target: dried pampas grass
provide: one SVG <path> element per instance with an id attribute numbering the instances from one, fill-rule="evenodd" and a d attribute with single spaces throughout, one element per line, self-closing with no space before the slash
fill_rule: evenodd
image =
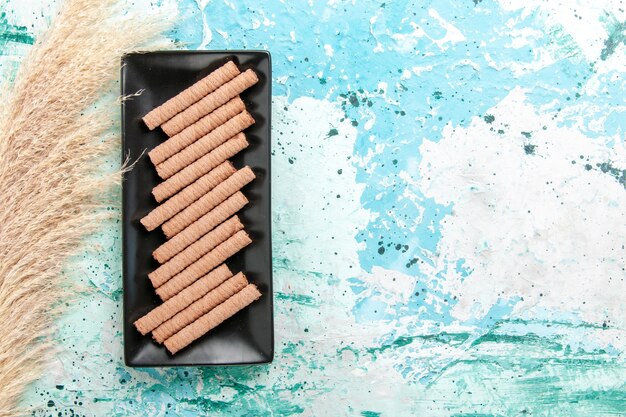
<path id="1" fill-rule="evenodd" d="M 136 19 L 116 0 L 67 0 L 50 28 L 37 43 L 23 63 L 12 87 L 3 88 L 0 113 L 0 322 L 2 326 L 0 341 L 0 416 L 12 416 L 20 413 L 19 402 L 25 387 L 39 376 L 49 350 L 54 318 L 60 304 L 72 291 L 61 278 L 62 264 L 79 248 L 87 234 L 96 230 L 113 195 L 112 190 L 121 175 L 101 168 L 104 157 L 112 152 L 119 154 L 119 144 L 115 120 L 119 109 L 114 99 L 102 99 L 118 76 L 121 55 L 161 33 L 169 23 L 163 15 Z"/>

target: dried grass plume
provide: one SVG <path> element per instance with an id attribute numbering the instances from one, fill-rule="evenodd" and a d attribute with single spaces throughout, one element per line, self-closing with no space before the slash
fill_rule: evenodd
<path id="1" fill-rule="evenodd" d="M 124 13 L 124 5 L 118 0 L 66 0 L 48 31 L 42 36 L 24 60 L 13 84 L 3 89 L 0 113 L 0 322 L 3 326 L 0 341 L 0 416 L 13 416 L 25 412 L 18 405 L 25 388 L 39 376 L 49 351 L 56 307 L 70 291 L 60 275 L 63 264 L 80 246 L 87 234 L 97 229 L 120 175 L 100 169 L 103 156 L 120 153 L 116 122 L 119 109 L 114 99 L 101 99 L 113 86 L 118 77 L 121 54 L 138 47 L 144 49 L 148 40 L 153 39 L 170 24 L 164 15 L 148 17 L 144 14 Z"/>

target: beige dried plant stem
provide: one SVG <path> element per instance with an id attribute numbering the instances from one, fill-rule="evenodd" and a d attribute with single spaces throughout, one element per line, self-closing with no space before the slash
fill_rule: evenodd
<path id="1" fill-rule="evenodd" d="M 61 274 L 62 265 L 81 247 L 85 237 L 107 218 L 106 207 L 115 204 L 112 189 L 120 178 L 119 174 L 105 171 L 102 158 L 119 153 L 118 129 L 110 130 L 118 116 L 119 104 L 113 99 L 102 99 L 102 95 L 113 90 L 114 80 L 118 79 L 120 57 L 167 28 L 168 24 L 162 15 L 142 18 L 131 11 L 122 16 L 126 5 L 116 0 L 66 0 L 48 31 L 42 35 L 22 63 L 12 86 L 3 86 L 0 114 L 0 322 L 4 324 L 0 341 L 0 417 L 23 414 L 18 405 L 25 387 L 40 376 L 52 345 L 51 336 L 54 332 L 54 320 L 70 294 L 75 293 Z M 89 110 L 97 103 L 97 111 Z"/>
<path id="2" fill-rule="evenodd" d="M 148 154 L 150 159 L 155 166 L 159 164 L 210 132 L 244 110 L 245 106 L 241 98 L 237 96 L 224 105 L 209 114 L 151 150 Z"/>
<path id="3" fill-rule="evenodd" d="M 166 236 L 170 238 L 178 233 L 225 200 L 230 196 L 241 189 L 255 178 L 255 175 L 250 167 L 246 166 L 236 172 L 196 201 L 174 216 L 162 225 L 162 229 Z"/>
<path id="4" fill-rule="evenodd" d="M 208 252 L 237 232 L 243 229 L 243 225 L 238 216 L 234 216 L 218 226 L 171 259 L 149 274 L 148 275 L 149 279 L 154 283 L 164 283 Z"/>
<path id="5" fill-rule="evenodd" d="M 157 174 L 165 180 L 225 142 L 230 138 L 239 133 L 254 123 L 254 119 L 247 111 L 243 111 L 195 142 L 171 157 L 162 163 L 156 166 Z"/>
<path id="6" fill-rule="evenodd" d="M 239 231 L 228 239 L 209 252 L 178 274 L 156 289 L 156 292 L 163 301 L 167 300 L 197 280 L 198 278 L 207 273 L 253 242 L 245 231 Z"/>
<path id="7" fill-rule="evenodd" d="M 153 210 L 147 215 L 140 220 L 140 221 L 148 231 L 153 230 L 210 191 L 234 174 L 236 170 L 230 161 L 225 161 L 174 196 Z"/>
<path id="8" fill-rule="evenodd" d="M 250 68 L 199 101 L 186 109 L 162 125 L 162 128 L 168 136 L 172 136 L 178 133 L 201 118 L 213 111 L 258 82 L 258 75 Z"/>
<path id="9" fill-rule="evenodd" d="M 155 187 L 152 192 L 156 200 L 160 202 L 170 197 L 185 187 L 192 183 L 218 165 L 247 147 L 248 143 L 243 132 L 230 139 L 207 154 L 165 181 Z"/>
<path id="10" fill-rule="evenodd" d="M 248 281 L 243 273 L 239 273 L 212 290 L 163 323 L 153 330 L 153 338 L 159 343 L 163 343 L 165 340 L 173 335 L 235 294 L 248 285 Z"/>
<path id="11" fill-rule="evenodd" d="M 237 76 L 240 72 L 236 65 L 231 61 L 225 64 L 202 79 L 167 101 L 144 116 L 143 120 L 150 130 L 154 129 L 191 105 L 195 103 L 224 84 Z"/>
<path id="12" fill-rule="evenodd" d="M 230 269 L 224 264 L 212 271 L 164 303 L 150 311 L 150 312 L 134 322 L 135 327 L 144 335 L 153 330 L 166 321 L 190 305 L 210 291 L 232 276 Z"/>
<path id="13" fill-rule="evenodd" d="M 261 297 L 261 294 L 255 285 L 249 284 L 243 289 L 192 323 L 187 326 L 164 342 L 166 347 L 170 353 L 174 354 L 205 334 Z"/>
<path id="14" fill-rule="evenodd" d="M 247 204 L 248 200 L 241 192 L 237 192 L 215 208 L 174 237 L 157 248 L 153 253 L 153 257 L 160 263 L 164 263 L 173 257 L 210 231 L 225 220 L 233 215 Z"/>

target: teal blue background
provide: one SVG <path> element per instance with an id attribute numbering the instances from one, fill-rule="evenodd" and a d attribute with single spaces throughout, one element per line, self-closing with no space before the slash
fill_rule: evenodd
<path id="1" fill-rule="evenodd" d="M 104 227 L 66 269 L 85 291 L 59 323 L 58 354 L 44 377 L 31 388 L 26 402 L 40 415 L 208 415 L 517 416 L 626 416 L 626 367 L 624 363 L 624 230 L 623 221 L 626 181 L 624 94 L 626 18 L 619 2 L 556 4 L 489 0 L 402 2 L 243 2 L 179 0 L 175 28 L 167 35 L 188 49 L 267 49 L 273 54 L 273 176 L 276 354 L 273 364 L 252 367 L 163 369 L 128 369 L 122 362 L 120 226 L 116 219 Z M 4 1 L 0 25 L 0 61 L 3 77 L 10 79 L 30 46 L 54 14 L 43 2 Z M 505 256 L 486 255 L 505 247 Z M 601 240 L 592 231 L 609 230 Z M 542 192 L 547 183 L 557 197 Z M 564 228 L 545 225 L 563 220 Z M 161 8 L 161 1 L 141 7 Z M 515 198 L 527 191 L 521 205 Z"/>

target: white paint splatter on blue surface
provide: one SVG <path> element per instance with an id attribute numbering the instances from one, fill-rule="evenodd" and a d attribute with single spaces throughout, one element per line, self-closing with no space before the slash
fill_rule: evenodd
<path id="1" fill-rule="evenodd" d="M 91 289 L 61 325 L 59 354 L 46 377 L 33 387 L 28 403 L 41 408 L 39 414 L 84 415 L 263 415 L 618 416 L 626 410 L 624 276 L 626 165 L 624 146 L 626 15 L 619 1 L 550 3 L 533 0 L 396 2 L 348 1 L 272 3 L 181 0 L 179 24 L 170 36 L 191 48 L 271 50 L 274 67 L 273 186 L 277 356 L 272 365 L 240 368 L 132 370 L 122 366 L 120 295 L 120 241 L 117 223 L 95 239 L 102 248 L 72 265 L 73 274 Z M 10 24 L 25 26 L 30 17 L 13 1 Z"/>

